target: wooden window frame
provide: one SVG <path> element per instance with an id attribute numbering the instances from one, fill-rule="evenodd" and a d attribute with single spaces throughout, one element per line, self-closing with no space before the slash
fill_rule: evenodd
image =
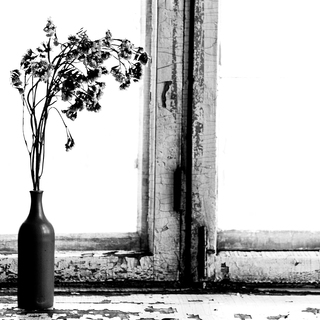
<path id="1" fill-rule="evenodd" d="M 260 286 L 275 287 L 292 285 L 297 286 L 317 286 L 320 282 L 319 276 L 320 262 L 320 231 L 277 231 L 259 230 L 255 231 L 243 230 L 219 230 L 216 215 L 216 200 L 218 196 L 217 171 L 217 164 L 211 161 L 212 172 L 211 194 L 203 192 L 199 194 L 201 198 L 197 207 L 203 209 L 201 214 L 194 215 L 193 228 L 196 229 L 193 246 L 203 260 L 201 264 L 204 270 L 200 269 L 194 254 L 194 281 L 214 282 L 217 286 L 219 283 L 242 286 Z M 218 92 L 218 74 L 219 64 L 218 31 L 214 34 L 216 47 L 211 49 L 213 63 L 215 67 L 215 74 L 213 84 L 211 88 L 215 96 Z M 200 26 L 211 25 L 212 29 L 218 25 L 219 7 L 219 0 L 215 0 L 212 5 L 216 7 L 216 16 L 210 23 L 197 25 Z M 212 117 L 216 122 L 215 111 L 217 107 L 215 97 L 212 104 Z M 215 123 L 211 131 L 215 141 L 210 146 L 215 149 L 216 144 Z M 214 208 L 208 215 L 206 207 L 207 202 L 212 203 Z M 209 141 L 209 135 L 201 137 L 203 141 L 202 146 L 206 146 Z M 201 81 L 201 73 L 194 73 Z M 200 123 L 204 126 L 209 117 Z M 197 3 L 206 4 L 206 1 L 197 1 Z M 205 78 L 209 76 L 208 72 L 204 72 Z M 205 89 L 203 95 L 210 95 Z M 208 198 L 204 200 L 205 194 L 209 194 Z M 204 56 L 204 63 L 209 59 Z M 195 52 L 200 51 L 196 48 Z"/>
<path id="2" fill-rule="evenodd" d="M 85 234 L 57 236 L 56 283 L 69 287 L 78 283 L 94 285 L 110 286 L 110 282 L 121 282 L 128 286 L 130 281 L 139 282 L 187 284 L 228 281 L 253 283 L 264 282 L 318 283 L 320 266 L 320 232 L 294 232 L 288 231 L 268 232 L 218 231 L 216 212 L 217 187 L 216 138 L 216 118 L 219 56 L 218 33 L 219 0 L 148 0 L 146 10 L 147 27 L 152 34 L 152 40 L 145 48 L 151 53 L 152 62 L 145 73 L 144 80 L 151 93 L 144 96 L 148 120 L 143 129 L 144 144 L 140 148 L 148 147 L 148 151 L 141 160 L 142 172 L 141 206 L 143 214 L 138 219 L 138 232 L 114 235 L 106 234 L 97 234 L 89 239 Z M 0 283 L 14 283 L 17 273 L 16 238 L 3 235 L 0 239 Z"/>
<path id="3" fill-rule="evenodd" d="M 139 171 L 139 175 L 140 187 L 138 191 L 137 232 L 82 233 L 60 234 L 56 234 L 56 251 L 69 251 L 116 250 L 120 250 L 142 252 L 150 252 L 148 240 L 149 236 L 148 221 L 148 216 L 152 215 L 152 203 L 149 196 L 153 191 L 153 187 L 149 181 L 152 181 L 154 154 L 154 146 L 150 144 L 153 140 L 154 120 L 150 111 L 152 107 L 149 92 L 153 92 L 152 83 L 155 72 L 153 64 L 150 64 L 145 67 L 143 79 L 143 88 L 140 95 L 141 97 L 143 108 L 142 112 L 143 116 L 140 137 L 141 142 L 139 146 L 139 152 L 141 156 L 138 163 Z M 145 18 L 145 24 L 142 25 L 142 37 L 145 42 L 144 46 L 147 52 L 153 55 L 155 52 L 156 35 L 150 31 L 155 30 L 154 26 L 155 22 L 152 11 L 154 5 L 152 1 L 142 2 L 141 16 Z M 17 253 L 17 235 L 0 235 L 0 253 Z"/>
<path id="4" fill-rule="evenodd" d="M 140 148 L 148 147 L 148 153 L 144 153 L 139 165 L 143 167 L 141 178 L 142 182 L 140 207 L 143 214 L 138 217 L 138 229 L 137 233 L 115 234 L 95 234 L 94 237 L 83 234 L 56 235 L 56 249 L 55 270 L 56 284 L 69 287 L 79 284 L 110 286 L 110 282 L 126 283 L 138 281 L 151 282 L 165 281 L 167 283 L 180 282 L 184 273 L 184 258 L 186 250 L 183 226 L 185 222 L 184 216 L 185 209 L 183 204 L 178 210 L 175 206 L 175 171 L 181 164 L 181 147 L 188 95 L 187 75 L 188 59 L 189 1 L 147 0 L 146 5 L 146 27 L 153 40 L 146 44 L 146 50 L 151 53 L 152 61 L 144 75 L 145 86 L 149 91 L 144 97 L 147 116 L 143 125 L 143 143 Z M 0 284 L 16 283 L 17 275 L 17 241 L 16 235 L 0 237 Z M 182 191 L 181 199 L 185 198 Z"/>

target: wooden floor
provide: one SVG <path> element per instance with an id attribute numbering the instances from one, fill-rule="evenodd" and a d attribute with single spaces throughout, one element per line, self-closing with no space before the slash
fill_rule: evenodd
<path id="1" fill-rule="evenodd" d="M 0 297 L 0 319 L 72 319 L 106 319 L 123 320 L 127 319 L 144 320 L 161 319 L 165 320 L 180 319 L 210 320 L 217 319 L 253 319 L 286 320 L 320 319 L 320 295 L 268 295 L 214 294 L 151 294 L 87 295 L 74 293 L 69 295 L 65 294 L 55 296 L 55 304 L 53 309 L 45 312 L 26 312 L 17 308 L 15 295 L 4 295 Z"/>

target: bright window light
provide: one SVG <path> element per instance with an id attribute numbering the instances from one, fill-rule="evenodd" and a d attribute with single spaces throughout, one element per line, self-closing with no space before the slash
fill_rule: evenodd
<path id="1" fill-rule="evenodd" d="M 140 108 L 141 84 L 133 83 L 129 89 L 121 92 L 117 83 L 110 75 L 101 101 L 102 109 L 99 113 L 90 113 L 85 110 L 78 114 L 78 118 L 73 122 L 67 119 L 68 126 L 75 141 L 75 146 L 70 152 L 65 153 L 65 131 L 58 115 L 53 113 L 49 117 L 46 144 L 46 158 L 44 172 L 40 187 L 44 192 L 43 199 L 44 211 L 55 229 L 56 233 L 78 233 L 131 232 L 136 230 L 138 199 L 138 164 Z M 141 37 L 141 1 L 119 0 L 98 0 L 93 1 L 57 0 L 51 5 L 44 5 L 41 0 L 19 1 L 7 3 L 3 10 L 0 25 L 3 48 L 0 53 L 1 59 L 0 85 L 2 89 L 2 110 L 0 120 L 1 150 L 0 171 L 1 178 L 0 189 L 1 194 L 0 211 L 4 221 L 0 225 L 0 233 L 17 233 L 20 225 L 28 215 L 30 203 L 29 191 L 32 187 L 27 153 L 22 136 L 22 105 L 18 92 L 10 86 L 9 76 L 12 69 L 18 68 L 22 55 L 30 48 L 34 49 L 45 40 L 44 26 L 50 16 L 56 26 L 59 40 L 63 42 L 69 35 L 75 34 L 82 26 L 92 39 L 102 38 L 109 28 L 115 38 L 126 38 L 138 46 L 144 43 Z"/>
<path id="2" fill-rule="evenodd" d="M 220 229 L 281 230 L 320 230 L 320 204 L 319 200 L 320 188 L 320 60 L 319 13 L 320 5 L 318 1 L 276 0 L 261 1 L 251 0 L 221 0 L 221 17 L 219 27 L 221 47 L 221 61 L 219 79 L 217 133 L 218 143 L 218 225 Z"/>

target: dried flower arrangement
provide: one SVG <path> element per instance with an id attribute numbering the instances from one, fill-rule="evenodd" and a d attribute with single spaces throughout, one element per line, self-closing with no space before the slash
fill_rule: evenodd
<path id="1" fill-rule="evenodd" d="M 142 67 L 148 63 L 149 57 L 142 47 L 136 47 L 128 39 L 114 39 L 109 29 L 103 38 L 96 40 L 91 40 L 83 29 L 74 35 L 70 35 L 65 43 L 60 43 L 57 36 L 56 27 L 49 18 L 44 29 L 48 40 L 44 42 L 34 51 L 29 49 L 22 59 L 19 68 L 11 71 L 11 83 L 20 93 L 23 106 L 23 136 L 29 155 L 33 190 L 40 191 L 40 180 L 43 173 L 45 156 L 45 140 L 47 120 L 51 111 L 57 111 L 66 129 L 67 141 L 65 145 L 67 152 L 75 145 L 74 140 L 64 119 L 64 115 L 71 120 L 76 120 L 78 112 L 84 109 L 96 112 L 101 108 L 99 102 L 106 84 L 100 80 L 103 76 L 112 75 L 116 81 L 120 83 L 120 89 L 125 89 L 129 87 L 132 81 L 136 82 L 140 80 L 142 75 Z M 26 115 L 30 118 L 31 139 L 28 143 L 25 129 Z M 66 109 L 58 109 L 55 104 L 60 100 L 70 103 Z M 112 67 L 106 68 L 106 61 L 111 61 Z"/>

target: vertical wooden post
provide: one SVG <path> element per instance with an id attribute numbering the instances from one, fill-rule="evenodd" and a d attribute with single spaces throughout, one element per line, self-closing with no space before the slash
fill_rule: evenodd
<path id="1" fill-rule="evenodd" d="M 158 0 L 158 14 L 159 20 L 157 26 L 157 49 L 156 66 L 155 128 L 155 137 L 154 198 L 154 205 L 155 217 L 153 225 L 154 241 L 153 240 L 154 274 L 155 280 L 169 280 L 176 281 L 180 280 L 181 270 L 181 213 L 174 210 L 174 172 L 181 162 L 181 136 L 182 114 L 182 100 L 184 81 L 184 0 Z"/>
<path id="2" fill-rule="evenodd" d="M 191 181 L 192 195 L 191 212 L 191 273 L 194 282 L 199 280 L 197 255 L 199 246 L 199 227 L 205 226 L 207 230 L 207 252 L 216 253 L 216 196 L 217 192 L 216 173 L 216 110 L 217 88 L 218 43 L 218 0 L 194 0 L 193 35 L 193 46 L 193 60 L 192 65 L 193 71 L 191 124 L 192 128 L 191 147 L 191 154 L 189 154 L 192 163 Z"/>

